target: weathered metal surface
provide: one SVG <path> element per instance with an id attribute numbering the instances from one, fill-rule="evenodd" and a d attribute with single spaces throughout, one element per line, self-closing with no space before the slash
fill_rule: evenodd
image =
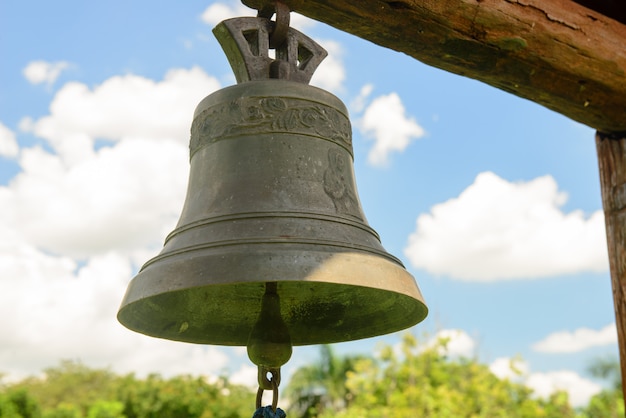
<path id="1" fill-rule="evenodd" d="M 215 92 L 201 102 L 195 112 L 190 143 L 191 161 L 187 197 L 177 228 L 167 237 L 162 253 L 146 263 L 130 284 L 118 315 L 119 321 L 133 330 L 161 338 L 199 343 L 226 345 L 247 345 L 254 325 L 258 321 L 267 281 L 275 283 L 280 300 L 280 315 L 287 328 L 293 345 L 329 343 L 364 338 L 396 331 L 416 324 L 426 317 L 427 309 L 414 279 L 397 259 L 385 251 L 376 232 L 368 225 L 360 205 L 354 177 L 350 125 L 346 108 L 340 100 L 326 91 L 298 82 L 279 80 L 259 80 L 241 83 Z"/>
<path id="2" fill-rule="evenodd" d="M 235 18 L 226 20 L 217 25 L 213 31 L 224 51 L 234 72 L 238 83 L 254 80 L 262 80 L 273 78 L 308 83 L 317 67 L 327 55 L 326 51 L 309 37 L 292 28 L 286 28 L 283 41 L 275 46 L 276 58 L 269 58 L 269 51 L 275 24 L 268 19 L 250 17 L 248 18 Z"/>

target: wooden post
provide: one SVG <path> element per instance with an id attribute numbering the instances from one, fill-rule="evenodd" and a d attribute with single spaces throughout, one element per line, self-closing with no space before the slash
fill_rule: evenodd
<path id="1" fill-rule="evenodd" d="M 626 132 L 615 134 L 605 134 L 596 132 L 596 143 L 599 165 L 602 199 L 605 217 L 606 230 L 616 321 L 621 368 L 622 382 L 626 384 Z M 623 384 L 624 397 L 626 400 L 626 385 Z"/>

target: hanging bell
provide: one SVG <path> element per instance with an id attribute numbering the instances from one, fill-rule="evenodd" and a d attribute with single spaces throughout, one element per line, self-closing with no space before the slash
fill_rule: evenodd
<path id="1" fill-rule="evenodd" d="M 354 174 L 350 123 L 345 105 L 334 94 L 306 84 L 327 52 L 309 38 L 290 27 L 276 47 L 275 59 L 268 56 L 271 34 L 279 32 L 267 18 L 235 18 L 220 23 L 214 30 L 235 72 L 238 84 L 217 91 L 202 100 L 195 111 L 190 139 L 190 174 L 187 195 L 179 222 L 166 239 L 161 253 L 146 263 L 130 283 L 118 314 L 119 321 L 130 329 L 155 337 L 194 343 L 247 346 L 256 325 L 265 320 L 265 327 L 280 326 L 289 334 L 276 337 L 294 345 L 333 343 L 375 336 L 411 327 L 425 318 L 428 312 L 416 282 L 398 259 L 385 251 L 376 232 L 368 225 L 358 198 Z"/>

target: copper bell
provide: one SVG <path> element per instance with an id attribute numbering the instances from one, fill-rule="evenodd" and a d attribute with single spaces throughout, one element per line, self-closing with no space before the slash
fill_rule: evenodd
<path id="1" fill-rule="evenodd" d="M 261 327 L 278 330 L 278 338 L 296 345 L 331 343 L 377 336 L 409 327 L 425 319 L 428 311 L 415 281 L 398 259 L 385 251 L 376 232 L 368 225 L 359 201 L 354 177 L 351 126 L 345 105 L 333 94 L 306 84 L 326 52 L 311 39 L 290 27 L 274 58 L 267 56 L 274 23 L 262 18 L 235 18 L 220 23 L 214 31 L 232 65 L 239 84 L 214 92 L 198 104 L 191 127 L 189 184 L 183 211 L 176 228 L 167 236 L 162 252 L 146 263 L 130 283 L 118 314 L 119 321 L 134 331 L 160 338 L 203 344 L 246 346 Z"/>

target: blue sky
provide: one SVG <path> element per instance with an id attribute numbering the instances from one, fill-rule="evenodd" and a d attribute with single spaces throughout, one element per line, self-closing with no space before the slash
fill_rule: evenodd
<path id="1" fill-rule="evenodd" d="M 0 370 L 13 379 L 38 372 L 64 358 L 82 359 L 86 364 L 120 371 L 217 374 L 225 370 L 238 380 L 254 385 L 255 375 L 242 349 L 203 347 L 152 339 L 126 330 L 114 318 L 126 285 L 139 266 L 157 252 L 179 216 L 188 176 L 187 140 L 194 107 L 205 95 L 236 82 L 211 29 L 224 18 L 255 14 L 235 1 L 211 2 L 25 2 L 12 0 L 0 3 L 0 228 L 3 238 L 0 250 Z M 473 80 L 453 75 L 300 16 L 292 16 L 292 25 L 318 41 L 330 53 L 311 83 L 338 95 L 350 109 L 359 195 L 368 220 L 389 252 L 400 257 L 417 280 L 431 312 L 427 320 L 410 331 L 426 340 L 438 334 L 452 336 L 451 354 L 474 355 L 504 377 L 508 359 L 520 357 L 525 372 L 521 379 L 543 396 L 558 386 L 569 391 L 574 404 L 580 404 L 601 387 L 584 372 L 592 358 L 618 355 L 593 130 L 546 109 Z M 400 334 L 336 345 L 339 353 L 374 352 L 380 343 L 397 344 Z M 296 348 L 287 371 L 316 357 L 317 347 Z"/>

